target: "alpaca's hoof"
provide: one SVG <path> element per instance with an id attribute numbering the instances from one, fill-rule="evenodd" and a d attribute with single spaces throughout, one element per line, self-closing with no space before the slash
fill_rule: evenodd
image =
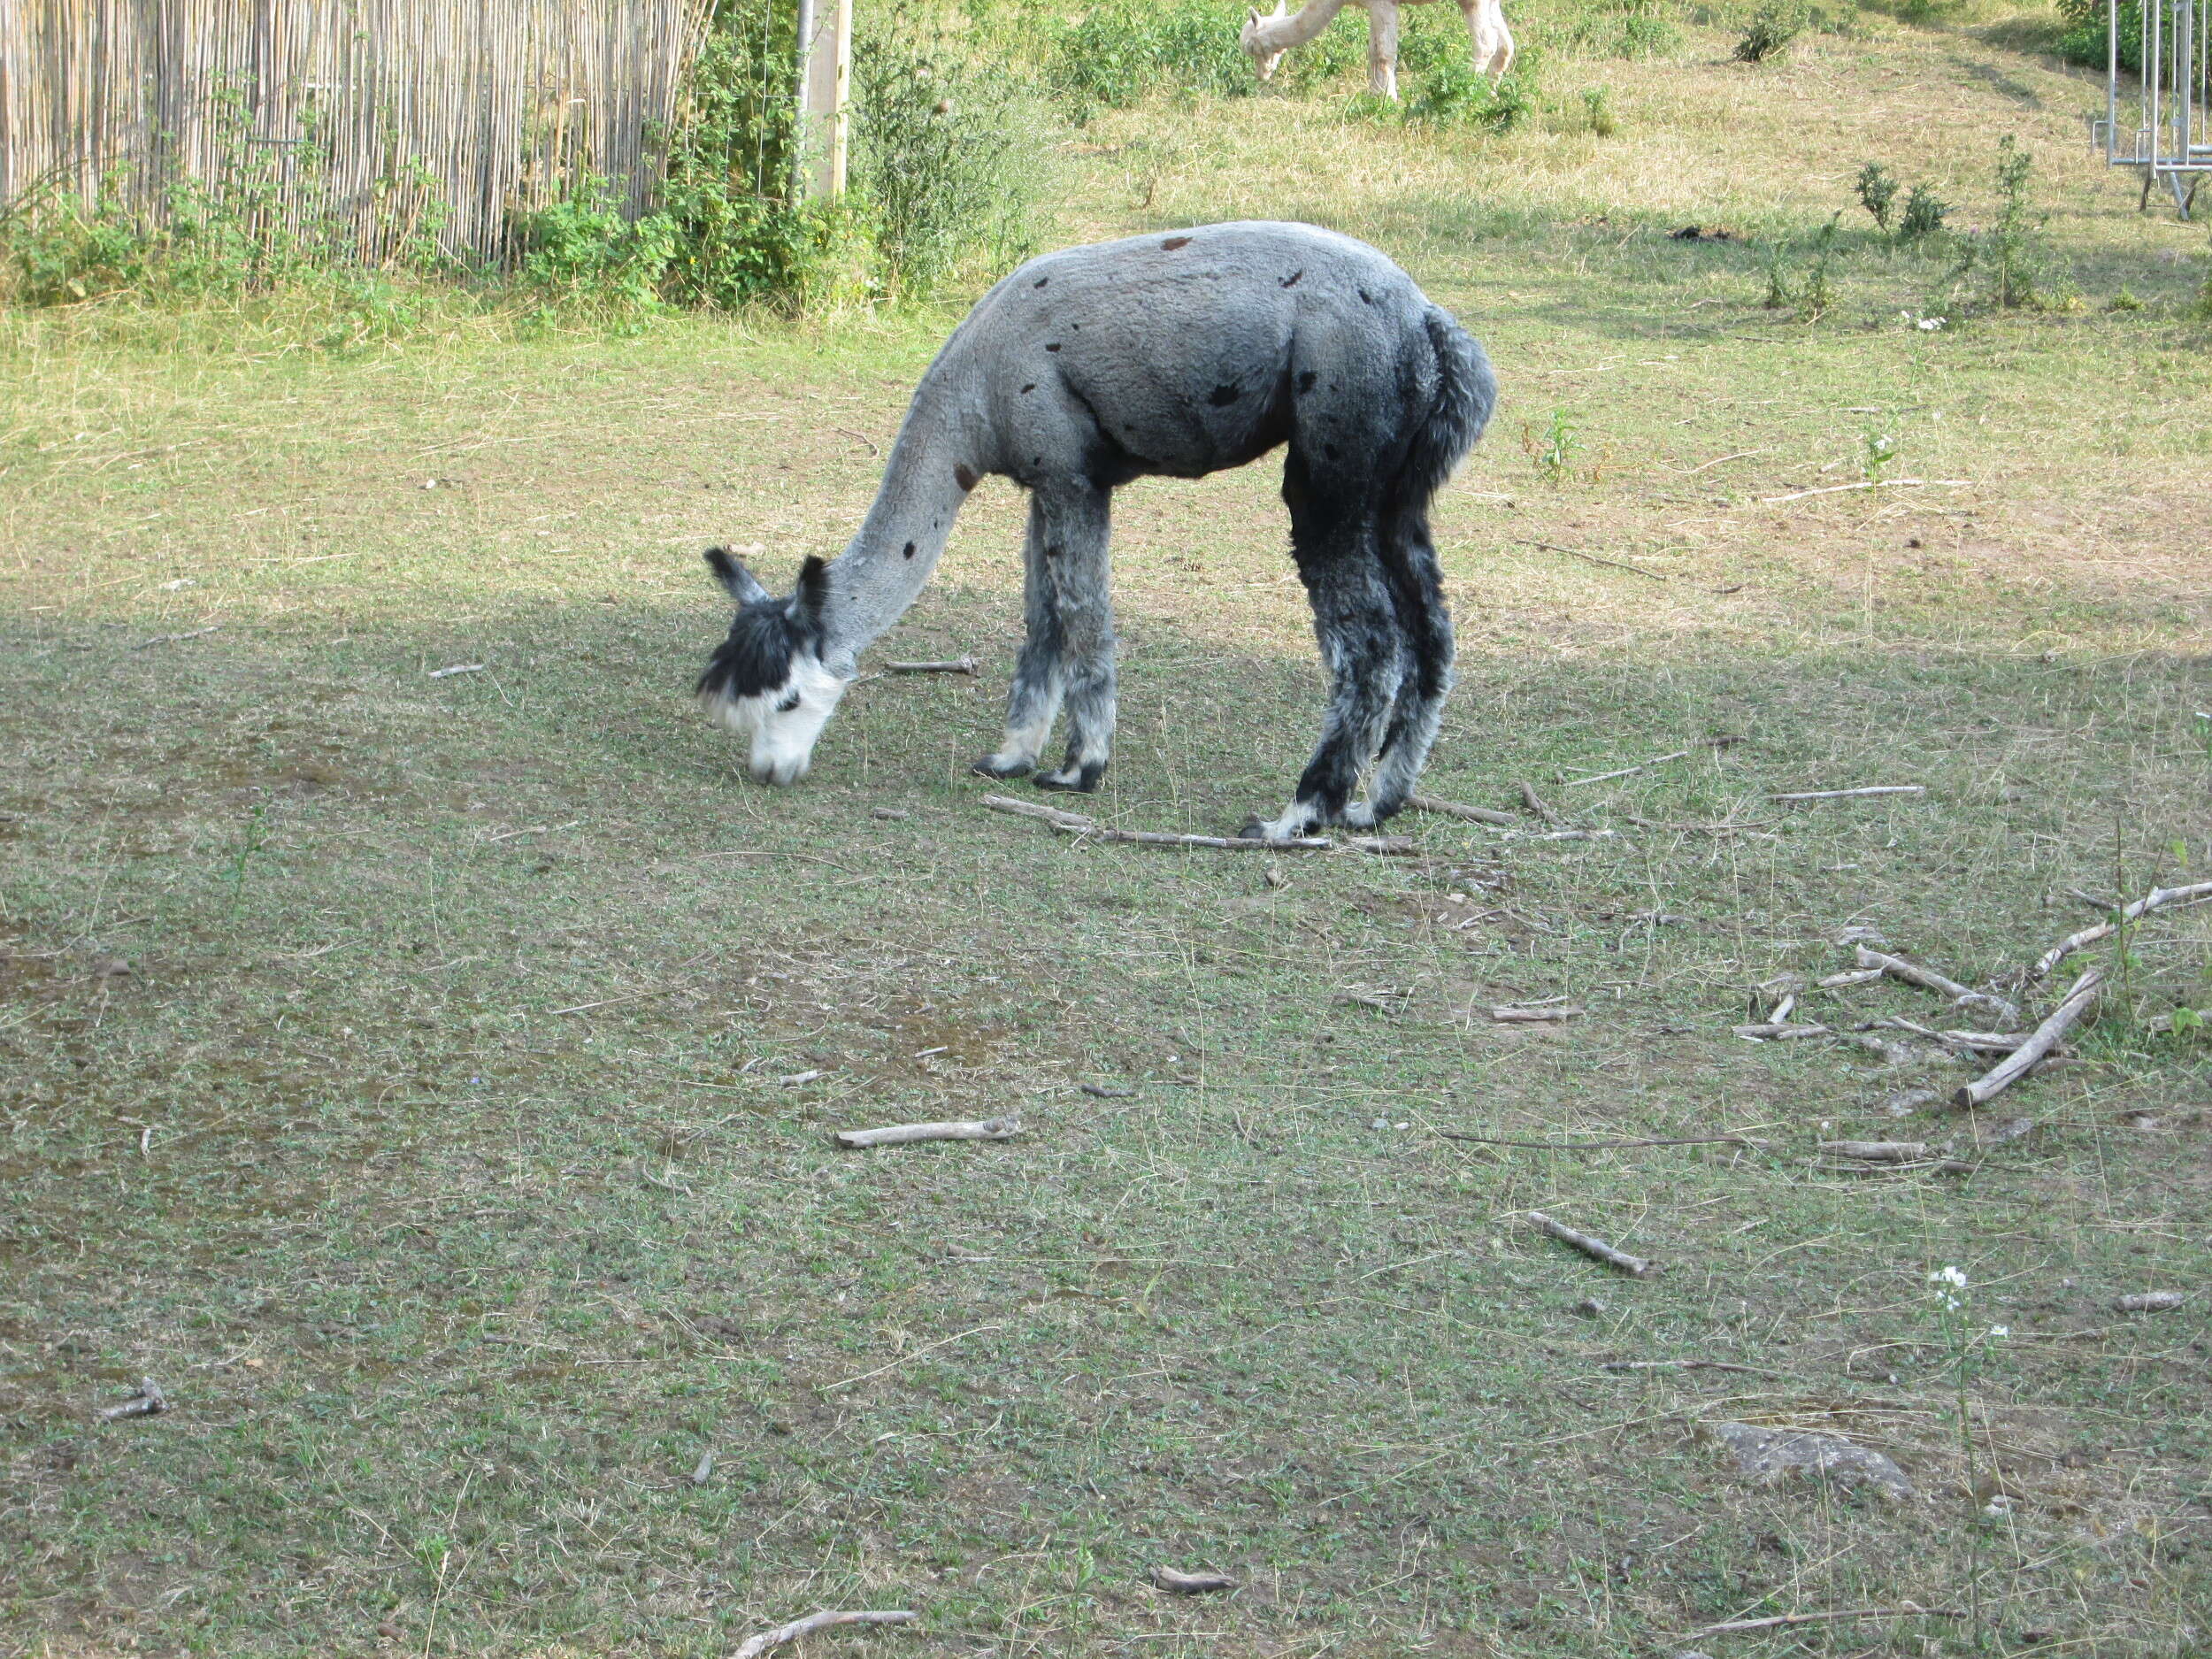
<path id="1" fill-rule="evenodd" d="M 1038 772 L 1033 780 L 1035 787 L 1048 791 L 1089 794 L 1095 792 L 1105 768 L 1103 764 L 1094 764 L 1077 768 L 1065 768 L 1055 772 Z"/>
<path id="2" fill-rule="evenodd" d="M 1030 775 L 1034 771 L 1033 764 L 1024 763 L 1002 764 L 997 757 L 987 755 L 974 763 L 970 770 L 976 775 L 1000 780 L 1020 778 Z"/>
<path id="3" fill-rule="evenodd" d="M 1256 816 L 1248 819 L 1236 833 L 1236 839 L 1259 841 L 1268 840 L 1268 826 Z"/>

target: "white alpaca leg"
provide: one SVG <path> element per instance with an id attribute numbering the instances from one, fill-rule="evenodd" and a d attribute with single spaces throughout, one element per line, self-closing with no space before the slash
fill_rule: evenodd
<path id="1" fill-rule="evenodd" d="M 1499 0 L 1463 0 L 1463 13 L 1471 35 L 1473 65 L 1478 73 L 1500 78 L 1509 70 L 1516 49 Z"/>
<path id="2" fill-rule="evenodd" d="M 1395 77 L 1398 51 L 1399 20 L 1396 0 L 1369 0 L 1370 22 L 1369 67 L 1371 92 L 1394 101 L 1398 96 Z"/>

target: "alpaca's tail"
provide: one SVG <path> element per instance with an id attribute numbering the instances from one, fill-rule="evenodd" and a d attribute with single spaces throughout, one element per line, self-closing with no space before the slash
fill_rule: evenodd
<path id="1" fill-rule="evenodd" d="M 1427 415 L 1415 430 L 1394 492 L 1399 511 L 1425 515 L 1427 504 L 1480 437 L 1490 419 L 1496 396 L 1495 378 L 1483 349 L 1446 312 L 1432 305 L 1424 320 L 1436 365 L 1437 388 Z"/>

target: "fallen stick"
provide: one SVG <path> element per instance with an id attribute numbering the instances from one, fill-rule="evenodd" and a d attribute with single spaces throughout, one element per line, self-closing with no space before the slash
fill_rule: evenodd
<path id="1" fill-rule="evenodd" d="M 1583 1151 L 1711 1144 L 1732 1144 L 1748 1149 L 1764 1149 L 1771 1143 L 1757 1138 L 1730 1134 L 1719 1134 L 1676 1138 L 1639 1138 L 1575 1142 L 1567 1142 L 1490 1137 L 1446 1130 L 1436 1130 L 1438 1136 L 1454 1141 L 1526 1149 L 1557 1151 Z"/>
<path id="2" fill-rule="evenodd" d="M 1842 971 L 1825 977 L 1816 982 L 1816 989 L 1834 990 L 1871 982 L 1884 977 L 1885 969 L 1878 967 Z"/>
<path id="3" fill-rule="evenodd" d="M 1740 1038 L 1754 1041 L 1786 1041 L 1815 1036 L 1833 1034 L 1827 1026 L 1815 1023 L 1790 1024 L 1769 1021 L 1740 1025 L 1733 1027 L 1733 1033 Z"/>
<path id="4" fill-rule="evenodd" d="M 1788 1373 L 1732 1363 L 1704 1359 L 1668 1359 L 1646 1361 L 1616 1361 L 1604 1363 L 1602 1370 L 1617 1372 L 1649 1370 L 1712 1370 L 1741 1374 L 1770 1377 L 1786 1376 Z"/>
<path id="5" fill-rule="evenodd" d="M 1546 541 L 1523 539 L 1519 544 L 1556 552 L 1585 560 L 1594 565 L 1630 572 L 1656 581 L 1663 582 L 1671 580 L 1668 575 L 1637 565 L 1589 553 L 1579 549 Z"/>
<path id="6" fill-rule="evenodd" d="M 1762 499 L 1762 504 L 1775 504 L 1827 494 L 1886 488 L 1924 487 L 1966 487 L 1970 481 L 1959 480 L 1893 479 L 1863 481 L 1817 488 Z"/>
<path id="7" fill-rule="evenodd" d="M 1925 794 L 1925 785 L 1903 785 L 1900 786 L 1873 786 L 1839 789 L 1769 794 L 1763 798 L 1778 803 L 1791 803 L 1877 796 Z"/>
<path id="8" fill-rule="evenodd" d="M 1231 1590 L 1237 1587 L 1235 1580 L 1225 1575 L 1210 1573 L 1189 1574 L 1160 1564 L 1151 1569 L 1150 1580 L 1156 1587 L 1170 1594 L 1189 1595 Z"/>
<path id="9" fill-rule="evenodd" d="M 703 1454 L 691 1473 L 690 1481 L 695 1486 L 704 1486 L 710 1479 L 717 1462 L 717 1454 L 710 1449 Z"/>
<path id="10" fill-rule="evenodd" d="M 1835 1031 L 1829 1033 L 1839 1041 L 1855 1046 L 1874 1055 L 1886 1064 L 1894 1065 L 1908 1064 L 1915 1057 L 1912 1051 L 1901 1044 L 1891 1042 L 1868 1033 Z"/>
<path id="11" fill-rule="evenodd" d="M 2065 957 L 2075 951 L 2107 937 L 2150 911 L 2176 905 L 2188 905 L 2212 900 L 2212 880 L 2170 888 L 2157 888 L 2120 910 L 2116 918 L 2078 930 L 2043 954 L 2029 970 L 2027 977 L 2031 981 L 2046 978 Z"/>
<path id="12" fill-rule="evenodd" d="M 1923 1161 L 1928 1157 L 1929 1149 L 1925 1143 L 1905 1141 L 1824 1141 L 1816 1143 L 1816 1150 L 1825 1154 L 1868 1163 L 1897 1164 Z"/>
<path id="13" fill-rule="evenodd" d="M 1523 780 L 1517 786 L 1520 797 L 1531 811 L 1548 825 L 1556 827 L 1563 826 L 1566 820 L 1539 795 L 1530 782 Z"/>
<path id="14" fill-rule="evenodd" d="M 100 1409 L 97 1414 L 103 1420 L 112 1421 L 134 1417 L 160 1415 L 171 1409 L 165 1394 L 153 1377 L 142 1378 L 137 1393 L 122 1403 Z"/>
<path id="15" fill-rule="evenodd" d="M 1085 1082 L 1079 1084 L 1079 1090 L 1085 1094 L 1102 1099 L 1123 1099 L 1134 1098 L 1137 1093 L 1136 1089 Z"/>
<path id="16" fill-rule="evenodd" d="M 1086 816 L 998 795 L 984 795 L 982 803 L 991 810 L 1041 819 L 1058 832 L 1105 841 L 1148 845 L 1193 847 L 1245 851 L 1332 850 L 1336 843 L 1327 837 L 1302 837 L 1280 840 L 1194 835 L 1110 828 Z M 1411 842 L 1402 838 L 1358 838 L 1349 843 L 1364 850 L 1411 850 Z"/>
<path id="17" fill-rule="evenodd" d="M 1655 1271 L 1652 1263 L 1619 1250 L 1604 1240 L 1568 1227 L 1540 1211 L 1529 1211 L 1526 1217 L 1528 1222 L 1550 1236 L 1576 1248 L 1601 1262 L 1617 1268 L 1633 1277 L 1643 1278 Z"/>
<path id="18" fill-rule="evenodd" d="M 1781 1628 L 1808 1624 L 1863 1618 L 1895 1618 L 1924 1617 L 1957 1619 L 1966 1616 L 1962 1611 L 1953 1609 L 1923 1609 L 1909 1603 L 1901 1608 L 1867 1608 L 1780 1615 L 1754 1619 L 1734 1620 L 1709 1625 L 1693 1632 L 1696 1636 L 1740 1632 Z"/>
<path id="19" fill-rule="evenodd" d="M 222 625 L 217 624 L 189 631 L 163 634 L 136 643 L 131 648 L 134 651 L 147 649 L 154 646 L 196 638 L 219 631 Z"/>
<path id="20" fill-rule="evenodd" d="M 1835 1162 L 1811 1165 L 1815 1170 L 1824 1172 L 1857 1175 L 1897 1174 L 1923 1172 L 1941 1175 L 1968 1175 L 1977 1172 L 1979 1166 L 1969 1161 L 1953 1158 L 1936 1158 L 1921 1161 L 1897 1164 L 1854 1162 Z"/>
<path id="21" fill-rule="evenodd" d="M 1509 827 L 1517 825 L 1520 820 L 1514 815 L 1505 811 L 1451 802 L 1417 792 L 1407 798 L 1407 805 L 1414 810 L 1486 825 Z"/>
<path id="22" fill-rule="evenodd" d="M 2050 1053 L 2093 1002 L 2101 991 L 2104 977 L 2102 969 L 2093 965 L 2080 975 L 2057 1008 L 2038 1025 L 2024 1042 L 1985 1075 L 1959 1088 L 1953 1096 L 1954 1104 L 1969 1109 L 1984 1103 L 2025 1074 Z"/>
<path id="23" fill-rule="evenodd" d="M 833 1138 L 841 1147 L 850 1149 L 940 1141 L 1001 1140 L 1012 1137 L 1020 1131 L 1018 1116 L 1007 1116 L 981 1120 L 949 1121 L 913 1124 L 855 1131 L 836 1132 Z"/>
<path id="24" fill-rule="evenodd" d="M 849 1624 L 890 1624 L 911 1622 L 918 1617 L 911 1610 L 879 1610 L 876 1611 L 821 1611 L 749 1638 L 735 1649 L 730 1659 L 753 1659 L 820 1630 Z"/>
<path id="25" fill-rule="evenodd" d="M 1562 1004 L 1545 1007 L 1532 1007 L 1512 1005 L 1494 1006 L 1488 1010 L 1494 1021 L 1505 1024 L 1563 1022 L 1583 1017 L 1587 1010 L 1579 1005 Z"/>
<path id="26" fill-rule="evenodd" d="M 457 664 L 429 672 L 427 678 L 437 680 L 484 671 L 488 664 L 479 663 Z"/>
<path id="27" fill-rule="evenodd" d="M 1572 787 L 1603 782 L 1636 774 L 1650 767 L 1686 757 L 1695 751 L 1692 750 L 1680 750 L 1663 755 L 1644 763 L 1599 774 L 1563 780 L 1562 787 Z"/>
<path id="28" fill-rule="evenodd" d="M 970 656 L 952 660 L 927 661 L 891 661 L 882 664 L 887 672 L 902 674 L 940 673 L 974 676 L 979 674 L 979 664 L 975 657 Z"/>
<path id="29" fill-rule="evenodd" d="M 1861 968 L 1879 970 L 1906 982 L 1947 996 L 1957 1002 L 1987 1008 L 2006 1020 L 2016 1023 L 2021 1015 L 2018 1007 L 2006 999 L 1974 990 L 1909 959 L 1871 949 L 1862 943 L 1855 947 L 1855 959 Z"/>
<path id="30" fill-rule="evenodd" d="M 2124 1294 L 2115 1299 L 2114 1307 L 2121 1312 L 2147 1312 L 2170 1310 L 2181 1305 L 2186 1300 L 2185 1293 L 2174 1291 L 2157 1291 L 2138 1294 Z"/>

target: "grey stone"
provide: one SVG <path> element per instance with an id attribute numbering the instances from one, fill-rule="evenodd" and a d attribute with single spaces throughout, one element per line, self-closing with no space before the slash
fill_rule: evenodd
<path id="1" fill-rule="evenodd" d="M 1847 1489 L 1864 1486 L 1893 1502 L 1910 1497 L 1915 1489 L 1901 1470 L 1886 1455 L 1832 1434 L 1765 1428 L 1740 1423 L 1701 1424 L 1699 1434 L 1724 1447 L 1742 1473 L 1768 1483 L 1795 1474 L 1827 1481 Z"/>

